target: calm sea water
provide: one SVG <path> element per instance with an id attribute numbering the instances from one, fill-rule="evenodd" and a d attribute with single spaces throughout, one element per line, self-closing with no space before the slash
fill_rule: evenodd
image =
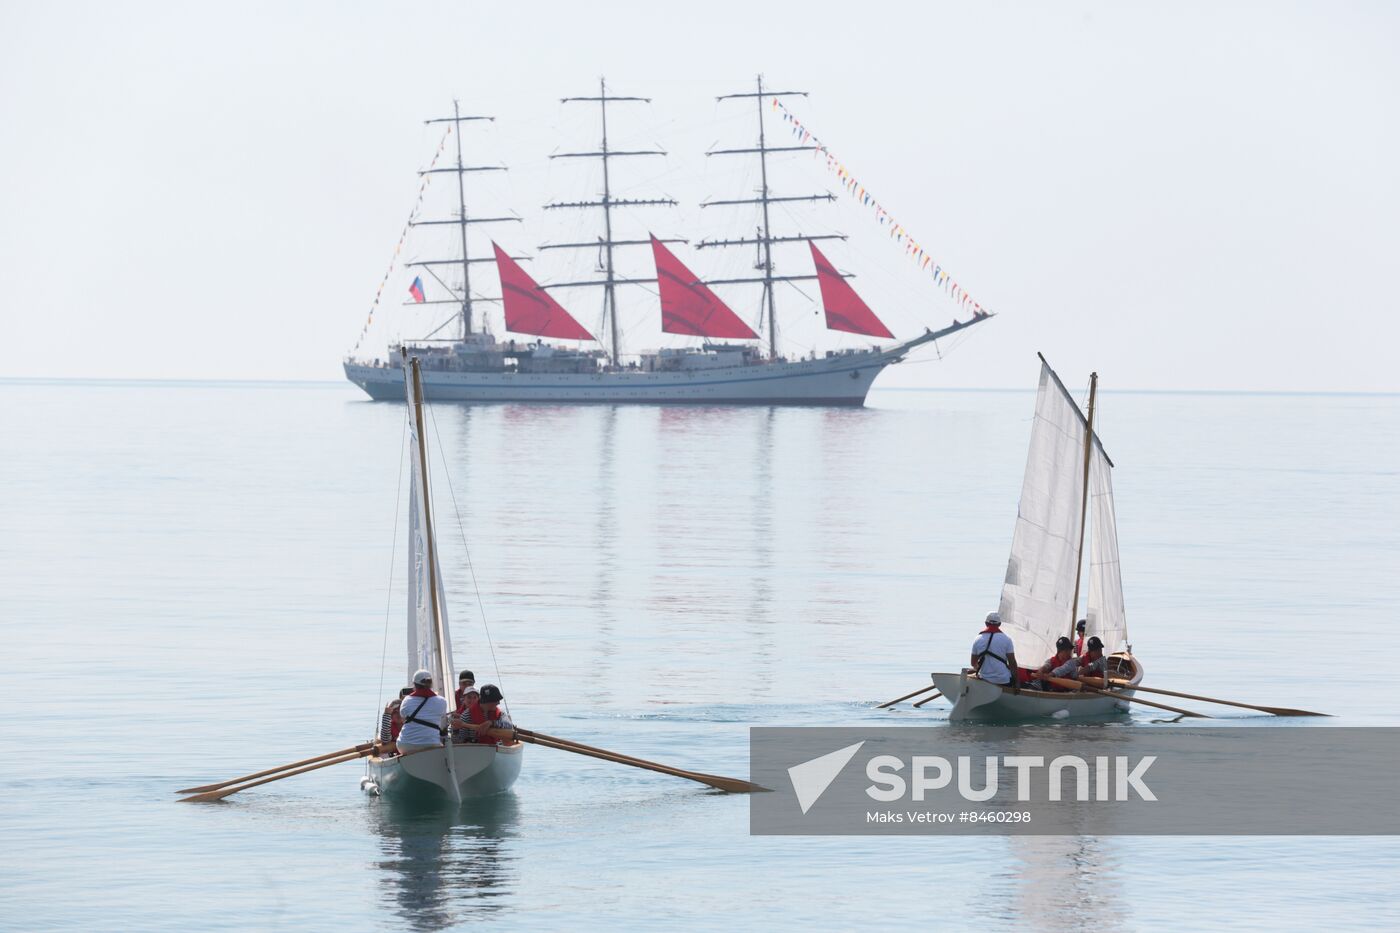
<path id="1" fill-rule="evenodd" d="M 397 506 L 405 407 L 365 402 L 348 386 L 0 382 L 0 584 L 4 693 L 10 739 L 0 812 L 0 927 L 25 930 L 578 928 L 1059 928 L 1136 929 L 1393 927 L 1400 912 L 1400 842 L 1388 839 L 750 838 L 746 801 L 652 774 L 533 747 L 514 793 L 448 813 L 405 812 L 360 794 L 356 765 L 324 769 L 205 806 L 177 805 L 172 791 L 352 744 L 368 735 L 383 701 L 403 679 L 403 517 Z M 433 408 L 440 535 L 458 664 L 502 685 L 518 724 L 699 770 L 746 776 L 750 724 L 943 725 L 946 706 L 884 713 L 871 706 L 924 684 L 927 670 L 957 666 L 1000 591 L 1034 400 L 1031 392 L 875 392 L 867 410 L 486 406 Z M 1400 725 L 1391 661 L 1400 651 L 1400 397 L 1107 393 L 1100 423 L 1115 473 L 1127 600 L 1134 646 L 1157 685 L 1337 713 L 1326 725 Z M 1244 729 L 1269 719 L 1212 709 Z M 1132 728 L 1158 728 L 1151 710 L 1135 714 Z"/>

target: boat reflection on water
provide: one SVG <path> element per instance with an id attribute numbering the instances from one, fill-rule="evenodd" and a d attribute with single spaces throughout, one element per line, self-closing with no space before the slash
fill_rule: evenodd
<path id="1" fill-rule="evenodd" d="M 375 882 L 381 887 L 381 905 L 396 912 L 406 929 L 435 930 L 449 927 L 505 909 L 518 880 L 514 842 L 519 820 L 519 803 L 514 794 L 506 793 L 487 798 L 467 799 L 459 809 L 428 805 L 409 799 L 398 801 L 378 797 L 369 807 L 368 823 L 383 849 Z"/>
<path id="2" fill-rule="evenodd" d="M 972 899 L 980 926 L 1002 927 L 1011 924 L 1037 930 L 1092 930 L 1104 933 L 1136 927 L 1136 919 L 1123 888 L 1123 844 L 1116 837 L 1082 835 L 1077 819 L 1056 824 L 1067 831 L 1059 835 L 968 836 L 957 839 L 959 845 L 996 853 L 996 869 L 982 874 L 977 897 Z M 969 750 L 974 761 L 986 756 L 1029 755 L 1034 751 L 1022 741 L 1053 738 L 1089 758 L 1119 747 L 1125 727 L 1107 724 L 993 726 L 956 722 L 948 724 L 947 733 L 978 744 Z M 1008 798 L 1003 805 L 1016 807 Z"/>
<path id="3" fill-rule="evenodd" d="M 1115 931 L 1133 926 L 1131 909 L 1123 894 L 1117 841 L 1106 836 L 1013 836 L 1007 840 L 1012 849 L 1010 862 L 1017 882 L 1009 888 L 1014 894 L 1012 913 L 1023 920 L 1032 919 L 1030 926 L 1038 929 Z"/>

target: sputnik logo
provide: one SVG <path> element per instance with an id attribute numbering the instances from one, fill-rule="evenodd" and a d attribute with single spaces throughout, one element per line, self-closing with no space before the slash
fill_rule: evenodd
<path id="1" fill-rule="evenodd" d="M 824 793 L 864 743 L 865 740 L 788 768 L 788 774 L 804 816 Z"/>

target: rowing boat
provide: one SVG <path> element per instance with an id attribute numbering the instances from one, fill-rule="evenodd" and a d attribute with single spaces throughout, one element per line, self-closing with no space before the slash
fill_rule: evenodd
<path id="1" fill-rule="evenodd" d="M 952 705 L 951 720 L 1103 719 L 1124 714 L 1145 670 L 1128 643 L 1111 475 L 1112 465 L 1093 426 L 1098 374 L 1091 375 L 1087 417 L 1042 355 L 1034 421 L 1018 513 L 999 608 L 1001 631 L 1011 637 L 1019 665 L 1036 667 L 1055 654 L 1056 640 L 1063 635 L 1074 639 L 1086 550 L 1089 558 L 1084 640 L 1097 636 L 1103 643 L 1110 674 L 1128 683 L 1115 691 L 1014 690 L 979 679 L 971 670 L 931 674 L 932 681 Z"/>
<path id="2" fill-rule="evenodd" d="M 1014 693 L 1010 688 L 980 680 L 968 670 L 952 673 L 933 672 L 930 677 L 943 695 L 954 703 L 949 719 L 999 722 L 1050 719 L 1102 720 L 1127 713 L 1131 704 L 1125 699 L 1135 695 L 1132 687 L 1140 683 L 1144 672 L 1142 664 L 1128 652 L 1109 656 L 1109 667 L 1119 679 L 1127 679 L 1129 683 L 1110 694 L 1087 691 L 1034 690 L 1026 688 Z"/>
<path id="3" fill-rule="evenodd" d="M 411 453 L 408 566 L 407 681 L 419 669 L 431 671 L 435 685 L 445 691 L 455 682 L 450 633 L 435 536 L 429 480 L 420 361 L 404 354 L 403 369 L 412 417 L 407 420 Z M 522 768 L 523 745 L 517 741 L 498 745 L 450 743 L 444 746 L 403 755 L 369 757 L 361 786 L 367 793 L 406 800 L 460 803 L 464 798 L 488 796 L 510 789 Z"/>

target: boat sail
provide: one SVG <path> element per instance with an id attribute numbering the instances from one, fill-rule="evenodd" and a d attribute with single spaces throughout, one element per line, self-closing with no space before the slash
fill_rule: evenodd
<path id="1" fill-rule="evenodd" d="M 406 683 L 419 669 L 430 671 L 438 690 L 448 691 L 454 682 L 449 621 L 433 526 L 424 425 L 421 362 L 404 354 L 403 369 L 407 398 L 414 416 L 409 419 L 409 442 L 411 450 L 407 609 L 407 648 Z M 460 802 L 464 797 L 485 796 L 508 790 L 520 773 L 523 747 L 518 741 L 501 745 L 453 744 L 449 741 L 444 747 L 402 756 L 369 757 L 364 787 L 372 793 L 401 798 Z"/>
<path id="2" fill-rule="evenodd" d="M 1089 554 L 1089 587 L 1085 618 L 1087 623 L 1086 636 L 1098 635 L 1109 652 L 1130 652 L 1122 586 L 1110 461 L 1100 448 L 1096 446 L 1090 459 L 1089 509 L 1093 518 Z"/>
<path id="3" fill-rule="evenodd" d="M 770 160 L 781 154 L 815 149 L 814 144 L 773 145 L 767 140 L 765 103 L 803 92 L 769 90 L 760 75 L 754 90 L 722 96 L 720 100 L 756 103 L 759 128 L 756 145 L 712 150 L 706 156 L 756 157 L 761 183 L 755 196 L 704 201 L 702 208 L 744 207 L 760 211 L 760 226 L 752 237 L 698 240 L 695 249 L 739 247 L 758 249 L 757 275 L 713 280 L 699 277 L 669 247 L 685 240 L 622 232 L 623 211 L 676 205 L 668 197 L 615 197 L 614 161 L 667 155 L 662 149 L 623 149 L 609 143 L 609 115 L 620 106 L 650 99 L 613 93 L 601 79 L 596 93 L 562 101 L 598 106 L 602 132 L 596 149 L 551 154 L 550 158 L 598 161 L 601 167 L 602 197 L 550 203 L 544 209 L 592 211 L 602 215 L 597 239 L 541 244 L 539 250 L 598 250 L 600 275 L 586 280 L 538 282 L 493 240 L 494 256 L 470 255 L 476 225 L 519 222 L 519 216 L 482 216 L 467 206 L 466 179 L 474 173 L 502 170 L 504 166 L 467 164 L 461 139 L 466 126 L 492 117 L 463 116 L 455 103 L 453 116 L 428 122 L 448 124 L 456 139 L 456 166 L 430 167 L 425 174 L 447 173 L 456 175 L 456 217 L 412 221 L 410 227 L 457 226 L 458 257 L 416 260 L 408 265 L 428 272 L 427 289 L 447 296 L 428 300 L 422 290 L 413 290 L 415 302 L 452 305 L 460 334 L 453 339 L 411 341 L 393 347 L 385 360 L 350 357 L 343 362 L 347 378 L 375 399 L 398 399 L 402 349 L 425 361 L 423 391 L 430 400 L 861 405 L 878 374 L 920 346 L 954 334 L 993 316 L 979 306 L 970 318 L 899 341 L 816 245 L 816 240 L 845 240 L 844 235 L 774 230 L 769 207 L 787 202 L 836 201 L 832 193 L 779 195 L 769 186 Z M 783 355 L 774 286 L 816 279 L 828 330 L 889 342 L 802 356 Z M 618 320 L 618 288 L 652 286 L 660 293 L 660 333 L 700 339 L 701 344 L 627 353 Z M 602 289 L 602 327 L 590 333 L 550 291 Z M 616 253 L 650 246 L 656 277 L 632 277 L 618 272 Z M 751 324 L 713 289 L 759 286 L 758 314 Z M 534 341 L 498 340 L 476 305 L 482 302 L 500 302 L 505 331 L 542 339 Z M 784 246 L 809 246 L 814 272 L 783 273 L 777 254 Z M 473 264 L 494 261 L 500 284 L 499 297 L 473 291 Z M 447 282 L 437 270 L 459 270 L 461 283 Z"/>
<path id="4" fill-rule="evenodd" d="M 1009 558 L 1000 600 L 1001 630 L 1011 638 L 1021 666 L 1036 667 L 1055 654 L 1056 639 L 1074 634 L 1086 538 L 1090 566 L 1085 637 L 1101 637 L 1111 673 L 1137 686 L 1144 672 L 1128 643 L 1111 478 L 1112 463 L 1092 427 L 1093 401 L 1087 418 L 1043 357 L 1028 455 Z M 931 676 L 938 689 L 954 704 L 951 719 L 1096 717 L 1119 713 L 1128 705 L 1115 695 L 1022 689 L 1019 693 L 975 678 L 966 669 L 959 673 L 936 673 Z M 1125 698 L 1133 695 L 1131 685 L 1120 692 Z"/>

